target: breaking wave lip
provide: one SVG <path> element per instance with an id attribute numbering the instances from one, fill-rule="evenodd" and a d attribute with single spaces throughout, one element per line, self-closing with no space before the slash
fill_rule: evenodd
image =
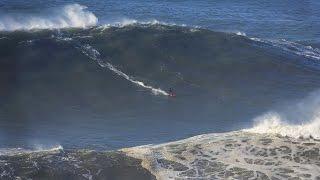
<path id="1" fill-rule="evenodd" d="M 284 136 L 287 136 L 295 138 L 306 138 L 320 139 L 320 91 L 316 91 L 306 98 L 292 107 L 290 112 L 283 112 L 271 111 L 264 114 L 254 119 L 255 123 L 253 127 L 248 129 L 244 129 L 243 131 L 254 133 L 277 134 Z M 297 117 L 300 123 L 298 124 L 290 123 L 290 113 L 294 113 L 293 115 Z"/>
<path id="2" fill-rule="evenodd" d="M 13 156 L 21 154 L 26 154 L 42 152 L 51 152 L 64 150 L 62 149 L 64 148 L 60 145 L 53 146 L 49 147 L 45 147 L 37 145 L 34 149 L 15 148 L 0 148 L 0 156 Z"/>
<path id="3" fill-rule="evenodd" d="M 158 25 L 171 26 L 188 27 L 192 29 L 198 29 L 202 27 L 198 26 L 193 26 L 185 24 L 180 24 L 167 22 L 156 20 L 158 19 L 153 19 L 144 21 L 133 19 L 127 18 L 123 18 L 123 19 L 109 23 L 104 24 L 97 27 L 99 29 L 106 29 L 112 27 L 124 27 L 132 25 Z"/>
<path id="4" fill-rule="evenodd" d="M 243 131 L 255 133 L 277 134 L 278 134 L 282 136 L 287 136 L 295 138 L 309 138 L 320 139 L 320 118 L 318 117 L 314 120 L 308 123 L 297 124 L 293 124 L 287 123 L 278 113 L 272 112 L 270 112 L 257 118 L 257 122 L 255 126 L 250 129 L 246 129 Z"/>
<path id="5" fill-rule="evenodd" d="M 87 7 L 79 4 L 70 4 L 46 13 L 46 15 L 23 15 L 23 14 L 11 16 L 3 15 L 5 16 L 0 16 L 0 31 L 11 31 L 22 30 L 43 29 L 49 29 L 72 28 L 84 28 L 94 26 L 98 24 L 98 18 L 91 12 L 87 10 L 86 11 Z"/>

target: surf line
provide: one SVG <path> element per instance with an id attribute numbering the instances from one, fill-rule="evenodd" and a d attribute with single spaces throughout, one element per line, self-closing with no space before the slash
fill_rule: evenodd
<path id="1" fill-rule="evenodd" d="M 146 89 L 151 90 L 152 93 L 156 95 L 160 95 L 169 96 L 169 93 L 159 88 L 155 88 L 151 86 L 145 84 L 144 82 L 138 81 L 121 71 L 111 64 L 111 63 L 103 61 L 100 57 L 100 53 L 98 51 L 88 44 L 84 44 L 86 45 L 80 45 L 76 47 L 81 50 L 81 52 L 91 59 L 98 62 L 99 65 L 104 68 L 106 67 L 118 75 L 131 82 L 137 85 Z"/>

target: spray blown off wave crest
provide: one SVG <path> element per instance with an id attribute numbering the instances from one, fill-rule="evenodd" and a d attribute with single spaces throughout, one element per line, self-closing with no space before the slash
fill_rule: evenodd
<path id="1" fill-rule="evenodd" d="M 21 30 L 42 29 L 48 29 L 71 28 L 83 28 L 97 25 L 98 19 L 92 12 L 85 10 L 88 7 L 77 4 L 70 4 L 72 5 L 67 5 L 61 8 L 45 13 L 47 15 L 28 15 L 22 14 L 11 16 L 0 16 L 0 31 L 10 31 Z"/>
<path id="2" fill-rule="evenodd" d="M 288 136 L 296 138 L 309 138 L 311 137 L 316 139 L 320 139 L 320 92 L 317 91 L 302 101 L 292 107 L 290 113 L 289 111 L 281 112 L 270 112 L 258 117 L 254 120 L 256 124 L 252 129 L 245 130 L 245 131 L 257 133 L 279 134 L 283 136 Z M 290 123 L 292 117 L 294 117 L 301 123 L 295 124 Z"/>

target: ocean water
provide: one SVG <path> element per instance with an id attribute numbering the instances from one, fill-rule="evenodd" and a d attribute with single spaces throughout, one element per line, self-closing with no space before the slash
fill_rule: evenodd
<path id="1" fill-rule="evenodd" d="M 320 178 L 319 152 L 320 126 L 320 61 L 320 1 L 204 1 L 85 1 L 57 0 L 41 1 L 1 0 L 0 6 L 0 178 L 67 179 L 104 179 L 108 177 L 114 179 L 150 179 L 199 178 L 212 179 L 235 178 L 262 178 L 263 174 L 270 178 Z M 162 143 L 188 138 L 200 134 L 206 135 L 167 144 Z M 221 155 L 223 148 L 234 156 Z M 219 169 L 207 169 L 208 162 Z M 170 88 L 175 92 L 175 97 L 170 96 Z M 206 144 L 219 144 L 218 148 Z M 253 168 L 260 162 L 261 168 Z M 155 145 L 135 147 L 149 144 Z"/>

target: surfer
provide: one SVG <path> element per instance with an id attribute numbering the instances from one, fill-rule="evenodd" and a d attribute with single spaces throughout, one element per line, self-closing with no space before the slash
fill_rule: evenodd
<path id="1" fill-rule="evenodd" d="M 176 95 L 173 91 L 171 87 L 169 90 L 169 93 L 168 93 L 170 97 L 176 97 Z"/>

